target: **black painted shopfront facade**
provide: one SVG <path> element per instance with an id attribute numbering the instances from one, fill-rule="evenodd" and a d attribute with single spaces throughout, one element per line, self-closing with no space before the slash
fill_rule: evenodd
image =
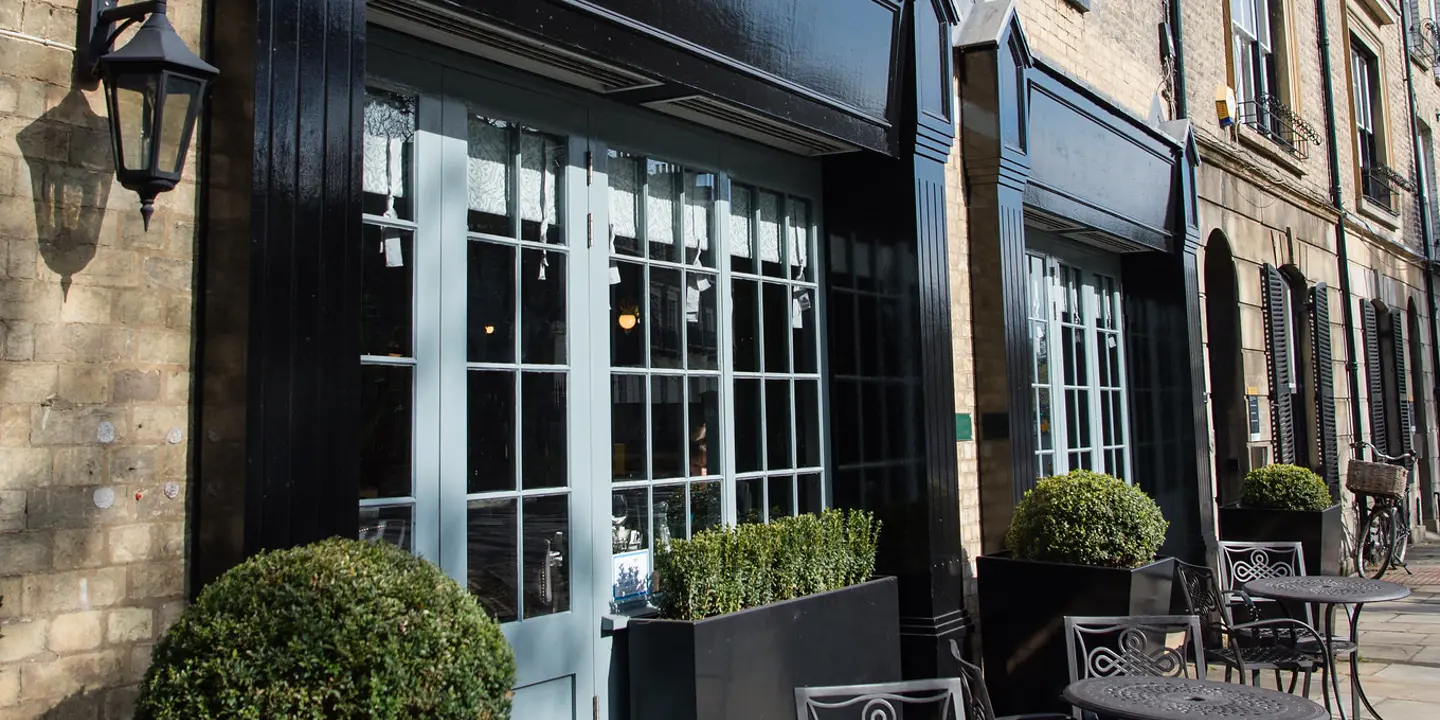
<path id="1" fill-rule="evenodd" d="M 1198 158 L 1188 121 L 1143 120 L 1029 51 L 1013 2 L 978 6 L 956 37 L 958 75 L 961 79 L 961 140 L 968 188 L 974 338 L 1004 338 L 1004 342 L 975 343 L 976 377 L 985 380 L 978 401 L 984 553 L 999 551 L 1008 520 L 993 509 L 1011 507 L 1038 478 L 1082 467 L 1112 473 L 1140 486 L 1156 499 L 1171 524 L 1163 554 L 1201 562 L 1214 541 L 1196 252 L 1199 242 L 1194 176 Z M 1003 367 L 1006 383 L 996 382 Z"/>
<path id="2" fill-rule="evenodd" d="M 486 607 L 512 617 L 522 675 L 516 716 L 626 716 L 623 619 L 628 608 L 611 575 L 619 560 L 703 525 L 830 506 L 871 508 L 886 521 L 878 571 L 898 577 L 905 676 L 953 676 L 949 640 L 964 640 L 972 623 L 963 606 L 943 165 L 954 141 L 951 30 L 958 18 L 950 0 L 451 0 L 252 0 L 210 4 L 208 59 L 220 67 L 201 155 L 204 221 L 200 300 L 198 451 L 192 588 L 203 584 L 253 552 L 357 532 L 402 542 L 475 585 L 476 557 L 503 576 Z M 476 543 L 487 527 L 511 536 L 512 546 Z M 723 318 L 738 314 L 757 320 L 757 329 Z M 688 431 L 668 446 L 671 426 Z"/>

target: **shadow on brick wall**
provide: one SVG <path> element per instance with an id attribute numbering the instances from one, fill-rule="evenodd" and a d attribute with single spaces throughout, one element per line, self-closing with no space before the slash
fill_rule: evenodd
<path id="1" fill-rule="evenodd" d="M 114 177 L 114 170 L 108 122 L 93 110 L 85 93 L 95 91 L 99 85 L 88 70 L 80 67 L 82 53 L 76 53 L 70 86 L 61 101 L 19 132 L 16 139 L 29 170 L 35 209 L 38 250 L 48 267 L 61 277 L 62 290 L 67 297 L 73 276 L 84 269 L 95 256 L 105 210 Z M 88 41 L 77 26 L 76 41 L 80 48 Z M 83 13 L 90 3 L 82 0 L 79 10 Z"/>
<path id="2" fill-rule="evenodd" d="M 62 289 L 67 296 L 73 276 L 84 269 L 94 258 L 113 176 L 107 121 L 93 111 L 81 88 L 72 87 L 60 102 L 17 134 L 17 141 L 29 170 L 34 198 L 38 249 L 46 265 L 61 278 Z"/>
<path id="3" fill-rule="evenodd" d="M 112 690 L 86 691 L 70 696 L 51 709 L 38 716 L 35 720 L 130 720 L 133 716 L 134 703 L 137 693 L 132 687 Z"/>

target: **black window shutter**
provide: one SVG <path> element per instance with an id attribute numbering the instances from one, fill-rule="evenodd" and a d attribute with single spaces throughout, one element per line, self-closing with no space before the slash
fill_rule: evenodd
<path id="1" fill-rule="evenodd" d="M 1264 290 L 1267 357 L 1269 374 L 1273 456 L 1276 463 L 1293 463 L 1295 459 L 1295 436 L 1293 430 L 1293 409 L 1290 374 L 1292 349 L 1289 343 L 1288 325 L 1290 321 L 1285 309 L 1284 294 L 1289 291 L 1283 276 L 1274 266 L 1266 264 L 1261 268 Z"/>
<path id="2" fill-rule="evenodd" d="M 1310 290 L 1314 371 L 1314 392 L 1321 466 L 1320 471 L 1334 492 L 1338 492 L 1340 480 L 1338 438 L 1336 419 L 1336 405 L 1334 389 L 1334 369 L 1328 296 L 1328 287 L 1322 282 Z"/>
<path id="3" fill-rule="evenodd" d="M 1399 443 L 1392 444 L 1392 448 L 1398 448 L 1399 455 L 1412 452 L 1413 437 L 1411 432 L 1412 422 L 1412 409 L 1409 399 L 1405 346 L 1404 314 L 1396 309 L 1389 313 L 1391 322 L 1393 339 L 1392 348 L 1394 371 L 1396 414 L 1399 426 L 1392 431 Z"/>
<path id="4" fill-rule="evenodd" d="M 1388 452 L 1388 436 L 1384 399 L 1384 386 L 1382 372 L 1382 362 L 1377 314 L 1373 303 L 1361 299 L 1362 330 L 1364 346 L 1364 355 L 1367 379 L 1371 428 L 1370 436 L 1372 444 L 1383 452 Z"/>

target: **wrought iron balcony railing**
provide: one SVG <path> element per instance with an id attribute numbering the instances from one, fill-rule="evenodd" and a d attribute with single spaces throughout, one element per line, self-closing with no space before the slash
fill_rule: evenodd
<path id="1" fill-rule="evenodd" d="M 1432 19 L 1420 19 L 1411 27 L 1410 50 L 1412 56 L 1426 65 L 1433 68 L 1440 62 L 1440 29 Z"/>
<path id="2" fill-rule="evenodd" d="M 1314 127 L 1296 114 L 1276 96 L 1262 93 L 1252 101 L 1241 102 L 1237 107 L 1239 119 L 1241 123 L 1274 142 L 1288 153 L 1303 160 L 1308 158 L 1310 147 L 1321 145 L 1321 137 Z"/>
<path id="3" fill-rule="evenodd" d="M 1414 192 L 1416 187 L 1408 178 L 1386 165 L 1378 163 L 1362 169 L 1362 193 L 1366 199 L 1392 211 L 1395 210 L 1394 195 L 1397 191 Z"/>

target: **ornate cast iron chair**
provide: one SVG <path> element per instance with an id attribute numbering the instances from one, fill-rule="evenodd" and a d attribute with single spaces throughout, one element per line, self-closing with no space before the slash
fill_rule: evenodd
<path id="1" fill-rule="evenodd" d="M 1246 582 L 1277 577 L 1293 577 L 1306 575 L 1303 548 L 1300 542 L 1249 542 L 1221 541 L 1220 546 L 1220 588 L 1222 592 L 1229 593 L 1239 590 Z M 1256 610 L 1260 617 L 1288 617 L 1280 603 L 1263 598 L 1253 598 Z M 1314 625 L 1307 605 L 1304 618 L 1295 618 Z"/>
<path id="2" fill-rule="evenodd" d="M 1196 616 L 1086 617 L 1069 616 L 1065 618 L 1067 651 L 1071 682 L 1092 677 L 1135 675 L 1205 679 L 1207 665 L 1201 639 L 1200 621 Z M 1093 713 L 1081 713 L 1077 710 L 1075 717 L 1083 719 L 1096 717 Z M 1178 635 L 1179 644 L 1172 646 L 1171 639 Z"/>
<path id="3" fill-rule="evenodd" d="M 1303 547 L 1300 542 L 1241 542 L 1227 541 L 1220 543 L 1220 585 L 1222 593 L 1235 594 L 1246 582 L 1277 577 L 1296 577 L 1306 575 Z M 1248 598 L 1245 602 L 1253 603 L 1253 620 L 1292 617 L 1285 604 L 1265 598 Z M 1329 644 L 1334 658 L 1343 658 L 1356 651 L 1355 645 L 1348 638 L 1330 637 Z M 1313 627 L 1316 623 L 1311 605 L 1303 604 L 1293 617 Z M 1309 637 L 1296 638 L 1295 646 L 1316 656 L 1323 652 Z M 1278 628 L 1275 632 L 1286 633 L 1288 629 Z"/>
<path id="4" fill-rule="evenodd" d="M 902 717 L 923 717 L 941 720 L 969 720 L 962 709 L 967 708 L 965 682 L 962 678 L 942 678 L 863 685 L 795 688 L 797 720 L 897 720 Z"/>
<path id="5" fill-rule="evenodd" d="M 1199 617 L 1206 660 L 1225 665 L 1227 683 L 1236 672 L 1243 684 L 1249 676 L 1250 683 L 1258 685 L 1260 671 L 1274 671 L 1277 689 L 1282 689 L 1281 672 L 1291 673 L 1290 692 L 1294 691 L 1299 675 L 1305 675 L 1303 694 L 1309 695 L 1312 674 L 1318 669 L 1322 672 L 1322 685 L 1328 679 L 1339 693 L 1329 653 L 1316 653 L 1296 646 L 1308 640 L 1312 647 L 1323 642 L 1317 631 L 1307 623 L 1289 618 L 1254 620 L 1254 605 L 1243 591 L 1222 592 L 1212 571 L 1208 568 L 1177 561 L 1177 570 L 1188 612 Z M 1242 614 L 1240 624 L 1233 621 L 1232 608 Z M 1227 599 L 1238 601 L 1232 606 Z"/>
<path id="6" fill-rule="evenodd" d="M 962 708 L 966 720 L 1070 720 L 1068 715 L 1057 713 L 1038 713 L 1008 716 L 997 718 L 991 704 L 981 669 L 965 660 L 956 641 L 952 639 L 950 643 L 951 654 L 960 664 L 962 685 L 965 691 L 965 699 Z"/>
<path id="7" fill-rule="evenodd" d="M 944 720 L 1069 720 L 1069 716 L 1057 713 L 1041 713 L 995 718 L 980 668 L 963 660 L 957 642 L 951 640 L 950 651 L 961 667 L 961 677 L 849 686 L 803 687 L 795 689 L 797 720 L 897 720 L 902 717 Z"/>
<path id="8" fill-rule="evenodd" d="M 1071 682 L 1091 677 L 1135 675 L 1205 679 L 1206 667 L 1199 619 L 1194 616 L 1092 617 L 1065 617 L 1065 623 Z M 1170 642 L 1177 634 L 1180 642 L 1174 647 Z"/>

